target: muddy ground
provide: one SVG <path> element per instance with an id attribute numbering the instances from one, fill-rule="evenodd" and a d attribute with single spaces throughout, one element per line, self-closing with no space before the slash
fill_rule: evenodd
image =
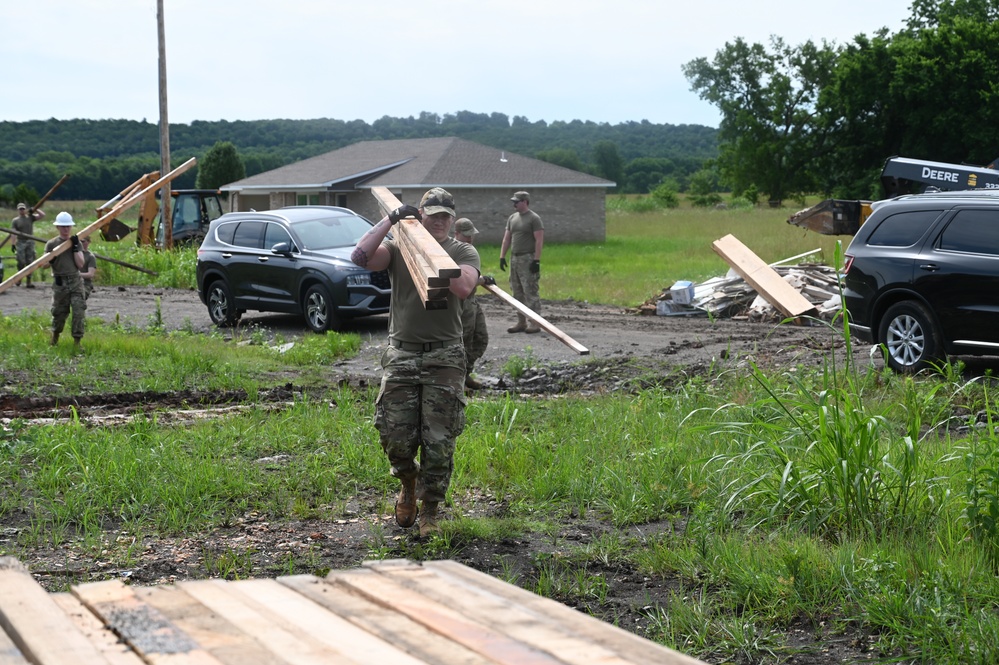
<path id="1" fill-rule="evenodd" d="M 540 563 L 596 541 L 615 527 L 594 515 L 567 520 L 559 534 L 530 534 L 498 542 L 467 541 L 429 547 L 395 526 L 389 513 L 392 497 L 372 494 L 353 497 L 344 510 L 315 521 L 276 520 L 252 514 L 212 533 L 190 534 L 182 538 L 159 538 L 107 531 L 103 552 L 73 542 L 18 555 L 43 586 L 51 590 L 65 589 L 68 584 L 115 577 L 146 585 L 236 573 L 260 577 L 286 574 L 289 560 L 296 561 L 296 572 L 351 568 L 372 557 L 404 558 L 445 557 L 532 589 L 537 581 Z M 590 351 L 582 356 L 549 334 L 509 334 L 504 331 L 515 320 L 511 309 L 488 294 L 480 296 L 489 323 L 490 349 L 475 370 L 490 392 L 509 391 L 524 395 L 633 391 L 652 384 L 669 384 L 713 368 L 745 368 L 750 361 L 773 366 L 816 365 L 842 354 L 842 341 L 826 327 L 765 324 L 740 320 L 687 317 L 640 316 L 620 308 L 572 301 L 544 302 L 541 315 Z M 142 327 L 159 318 L 167 329 L 212 330 L 207 312 L 194 291 L 130 287 L 98 287 L 89 303 L 88 316 Z M 561 601 L 639 634 L 646 632 L 648 614 L 682 586 L 679 580 L 650 578 L 624 565 L 591 563 L 588 573 L 601 575 L 607 582 L 607 599 L 567 597 Z M 174 410 L 196 401 L 209 410 L 213 400 L 204 395 L 39 395 L 27 401 L 0 394 L 0 418 L 52 416 L 55 399 L 77 403 L 83 420 L 126 416 L 134 408 Z M 853 662 L 869 659 L 867 635 L 858 634 L 823 635 L 821 627 L 805 623 L 781 631 L 790 651 L 785 663 Z M 385 316 L 353 322 L 349 327 L 365 339 L 361 355 L 333 367 L 333 380 L 361 387 L 378 380 L 378 357 L 387 337 Z M 236 335 L 256 330 L 292 341 L 306 332 L 303 322 L 294 316 L 246 314 Z M 14 288 L 0 295 L 0 312 L 7 315 L 31 308 L 47 313 L 51 294 L 47 283 L 35 289 Z M 446 511 L 471 516 L 500 516 L 505 510 L 501 497 L 453 496 Z M 25 515 L 22 523 L 13 517 L 0 526 L 0 550 L 12 546 L 20 530 L 30 528 Z M 671 521 L 628 528 L 626 535 L 639 541 L 678 524 Z M 515 383 L 505 369 L 513 357 L 528 359 L 533 368 Z M 125 547 L 135 548 L 134 563 L 124 569 L 109 562 Z M 296 387 L 293 383 L 265 394 L 263 398 L 283 402 Z M 239 396 L 222 395 L 214 400 L 230 409 Z"/>

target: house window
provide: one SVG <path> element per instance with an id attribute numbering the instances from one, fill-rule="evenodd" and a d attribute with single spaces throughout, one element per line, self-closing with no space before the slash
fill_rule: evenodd
<path id="1" fill-rule="evenodd" d="M 319 194 L 297 194 L 297 205 L 319 205 Z"/>

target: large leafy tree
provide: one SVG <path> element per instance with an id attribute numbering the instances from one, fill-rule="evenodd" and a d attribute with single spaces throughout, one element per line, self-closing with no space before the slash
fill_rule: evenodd
<path id="1" fill-rule="evenodd" d="M 872 37 L 858 36 L 840 53 L 833 81 L 822 96 L 830 126 L 836 127 L 836 148 L 825 161 L 824 171 L 837 196 L 882 197 L 878 176 L 886 158 L 896 155 L 944 162 L 986 164 L 999 155 L 999 0 L 956 0 L 948 2 L 916 0 L 906 29 L 892 36 L 883 30 Z"/>
<path id="2" fill-rule="evenodd" d="M 243 161 L 234 145 L 227 141 L 218 141 L 207 152 L 200 162 L 195 186 L 200 189 L 215 189 L 246 177 L 246 169 Z"/>
<path id="3" fill-rule="evenodd" d="M 594 160 L 597 175 L 608 180 L 615 182 L 618 187 L 624 185 L 624 166 L 616 144 L 612 141 L 602 140 L 594 144 L 593 153 Z"/>
<path id="4" fill-rule="evenodd" d="M 725 181 L 737 194 L 754 185 L 775 201 L 814 190 L 817 178 L 811 168 L 817 157 L 828 150 L 829 128 L 819 107 L 820 93 L 831 79 L 838 49 L 825 43 L 818 45 L 810 41 L 798 46 L 790 46 L 778 37 L 771 37 L 769 48 L 758 43 L 750 44 L 739 37 L 717 52 L 713 60 L 699 58 L 683 65 L 683 72 L 701 98 L 716 105 L 722 114 L 719 130 L 720 155 L 717 163 Z"/>

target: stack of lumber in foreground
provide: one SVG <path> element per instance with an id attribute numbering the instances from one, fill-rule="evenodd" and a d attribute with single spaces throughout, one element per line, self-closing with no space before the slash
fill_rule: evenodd
<path id="1" fill-rule="evenodd" d="M 187 581 L 168 586 L 132 587 L 115 580 L 82 584 L 65 593 L 47 594 L 13 558 L 0 561 L 0 663 L 55 665 L 227 664 L 250 665 L 267 663 L 364 664 L 472 664 L 547 665 L 596 663 L 690 665 L 701 662 L 611 625 L 451 561 L 416 563 L 405 560 L 371 562 L 358 569 L 332 572 L 324 578 L 308 575 L 230 582 L 219 580 Z"/>
<path id="2" fill-rule="evenodd" d="M 419 220 L 408 218 L 399 221 L 393 230 L 393 236 L 399 247 L 410 274 L 424 304 L 427 309 L 447 309 L 446 300 L 450 279 L 461 275 L 460 268 L 426 229 Z M 387 214 L 402 204 L 386 187 L 373 187 L 372 192 L 378 202 L 383 214 Z"/>

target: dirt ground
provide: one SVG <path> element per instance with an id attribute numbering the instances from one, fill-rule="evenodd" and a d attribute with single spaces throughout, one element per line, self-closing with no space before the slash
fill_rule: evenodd
<path id="1" fill-rule="evenodd" d="M 351 568 L 372 557 L 402 558 L 445 557 L 529 588 L 538 582 L 538 562 L 554 559 L 571 548 L 587 546 L 615 528 L 594 515 L 567 520 L 559 534 L 529 534 L 500 542 L 458 541 L 436 548 L 417 542 L 411 534 L 396 527 L 389 512 L 393 497 L 372 494 L 352 497 L 344 509 L 318 521 L 272 520 L 253 514 L 214 532 L 163 539 L 108 530 L 102 552 L 74 542 L 18 555 L 45 588 L 62 591 L 68 584 L 116 577 L 143 586 L 226 574 L 219 562 L 240 551 L 238 571 L 259 577 L 286 574 L 289 560 L 296 561 L 296 572 Z M 654 383 L 667 384 L 711 368 L 745 367 L 749 361 L 780 367 L 819 363 L 842 355 L 842 342 L 826 326 L 793 326 L 701 317 L 640 316 L 620 308 L 572 301 L 544 301 L 541 315 L 590 351 L 582 356 L 549 334 L 509 334 L 504 331 L 515 318 L 511 309 L 489 294 L 480 295 L 489 325 L 490 345 L 476 372 L 491 393 L 510 391 L 521 395 L 584 394 L 637 389 Z M 88 316 L 144 327 L 160 315 L 166 329 L 212 330 L 208 314 L 194 291 L 131 287 L 98 287 L 88 305 Z M 646 634 L 649 613 L 683 588 L 678 580 L 651 578 L 628 566 L 589 564 L 588 573 L 601 575 L 608 583 L 606 601 L 566 596 L 562 602 L 639 634 Z M 53 416 L 54 398 L 77 402 L 82 420 L 125 416 L 136 408 L 172 410 L 192 401 L 190 395 L 40 395 L 24 400 L 0 393 L 0 418 Z M 789 654 L 779 662 L 800 663 L 856 662 L 870 658 L 865 634 L 822 636 L 822 627 L 802 624 L 782 630 Z M 333 367 L 334 380 L 359 387 L 379 380 L 378 357 L 386 339 L 386 317 L 355 321 L 349 326 L 366 340 L 360 356 Z M 255 328 L 291 341 L 306 333 L 304 323 L 296 317 L 251 313 L 243 317 L 241 333 Z M 7 316 L 29 308 L 47 313 L 51 295 L 48 284 L 35 289 L 13 288 L 0 295 L 0 311 Z M 473 517 L 504 515 L 502 497 L 453 495 L 445 512 Z M 30 524 L 15 518 L 0 525 L 0 550 L 9 548 Z M 639 540 L 677 525 L 673 522 L 629 528 L 626 536 Z M 515 382 L 504 369 L 513 357 L 529 359 L 533 369 Z M 136 551 L 133 564 L 124 569 L 110 562 L 126 547 Z M 295 386 L 289 385 L 261 397 L 283 402 Z M 231 408 L 232 394 L 217 399 Z M 205 409 L 211 399 L 197 395 Z"/>

